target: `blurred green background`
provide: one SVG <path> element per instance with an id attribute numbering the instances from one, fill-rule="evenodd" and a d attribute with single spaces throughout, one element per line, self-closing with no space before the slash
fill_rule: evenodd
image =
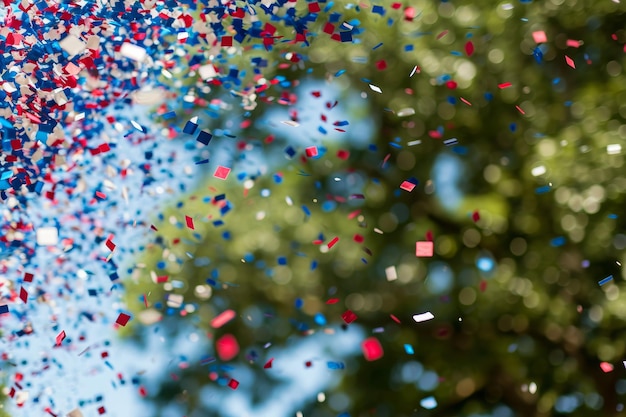
<path id="1" fill-rule="evenodd" d="M 535 1 L 420 1 L 395 7 L 390 3 L 319 2 L 322 9 L 309 25 L 309 45 L 277 41 L 271 50 L 222 51 L 230 66 L 249 67 L 253 57 L 268 60 L 262 76 L 282 82 L 239 105 L 239 98 L 223 97 L 224 109 L 231 113 L 231 138 L 214 132 L 225 127 L 225 119 L 207 117 L 203 106 L 186 106 L 183 117 L 200 116 L 200 127 L 216 134 L 209 148 L 230 140 L 229 163 L 220 163 L 214 153 L 197 190 L 173 199 L 171 207 L 153 222 L 156 228 L 126 283 L 128 307 L 136 318 L 123 332 L 135 342 L 144 345 L 155 327 L 173 346 L 193 330 L 206 346 L 187 359 L 186 365 L 152 383 L 146 400 L 156 405 L 154 416 L 164 416 L 176 409 L 189 417 L 238 415 L 220 406 L 236 391 L 253 404 L 288 401 L 283 379 L 263 366 L 270 357 L 266 346 L 287 347 L 273 362 L 286 360 L 292 347 L 321 332 L 328 346 L 343 332 L 359 328 L 352 341 L 356 347 L 333 362 L 302 363 L 292 387 L 308 379 L 312 367 L 324 368 L 333 377 L 323 396 L 307 396 L 286 415 L 323 416 L 621 416 L 626 388 L 624 365 L 626 308 L 622 267 L 626 242 L 622 212 L 625 188 L 623 145 L 626 138 L 625 5 L 617 1 L 567 0 Z M 215 341 L 232 333 L 242 350 L 228 361 L 215 353 Z M 367 337 L 376 337 L 384 350 L 383 358 L 367 362 L 358 346 Z M 433 257 L 415 257 L 416 241 L 434 240 Z M 221 328 L 212 328 L 211 319 L 230 308 L 237 316 Z M 323 30 L 330 20 L 336 33 L 351 32 L 352 42 L 335 41 Z M 226 182 L 211 175 L 218 164 L 234 168 Z M 435 319 L 417 324 L 411 316 L 430 310 Z M 174 87 L 193 89 L 197 78 L 180 79 Z M 208 102 L 217 96 L 209 89 L 193 91 Z M 239 374 L 247 375 L 235 391 L 226 385 Z M 399 187 L 412 177 L 419 182 L 411 193 Z M 341 319 L 347 309 L 359 316 L 351 325 Z M 279 35 L 294 37 L 281 22 L 274 22 Z M 298 15 L 307 15 L 308 3 L 297 2 Z M 339 110 L 347 114 L 347 124 L 336 124 Z M 315 145 L 319 155 L 309 158 L 304 149 Z M 193 217 L 195 231 L 187 227 L 185 216 Z M 327 244 L 336 236 L 340 240 L 329 250 Z M 156 276 L 168 276 L 167 282 L 156 283 Z M 206 386 L 218 394 L 207 399 Z M 261 20 L 270 18 L 256 5 Z M 284 89 L 286 103 L 276 103 Z M 283 126 L 287 119 L 301 126 Z"/>

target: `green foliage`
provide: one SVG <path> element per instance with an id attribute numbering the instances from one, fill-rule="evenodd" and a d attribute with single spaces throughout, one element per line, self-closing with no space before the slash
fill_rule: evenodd
<path id="1" fill-rule="evenodd" d="M 372 363 L 359 358 L 336 389 L 350 396 L 350 415 L 405 416 L 413 415 L 458 416 L 487 413 L 503 403 L 521 417 L 568 414 L 555 404 L 566 394 L 581 399 L 570 415 L 619 415 L 621 372 L 602 372 L 600 362 L 620 364 L 625 352 L 622 324 L 626 318 L 621 267 L 626 240 L 622 210 L 626 185 L 623 152 L 608 152 L 626 139 L 626 81 L 624 75 L 624 8 L 620 3 L 575 0 L 501 4 L 486 1 L 422 2 L 415 6 L 417 17 L 410 21 L 388 7 L 384 17 L 335 2 L 346 21 L 357 17 L 363 30 L 358 44 L 333 42 L 321 30 L 323 17 L 313 24 L 309 48 L 287 43 L 275 46 L 271 59 L 283 64 L 288 53 L 301 52 L 314 76 L 345 90 L 361 90 L 367 95 L 359 111 L 379 120 L 374 138 L 378 151 L 354 149 L 346 162 L 335 156 L 338 145 L 326 141 L 328 152 L 319 159 L 295 160 L 281 167 L 284 183 L 275 184 L 269 172 L 243 187 L 231 179 L 221 185 L 212 178 L 169 210 L 128 285 L 128 307 L 138 313 L 146 308 L 137 299 L 144 293 L 152 305 L 172 294 L 181 294 L 195 326 L 214 335 L 233 333 L 244 347 L 285 344 L 306 325 L 312 331 L 324 330 L 312 318 L 320 311 L 336 326 L 346 308 L 354 310 L 364 329 L 385 328 L 376 335 L 386 351 L 383 358 Z M 199 387 L 213 383 L 199 365 L 184 371 L 185 385 L 166 381 L 151 400 L 162 406 L 182 394 L 189 414 L 200 411 Z M 418 401 L 429 394 L 401 376 L 403 367 L 415 359 L 441 377 L 434 394 L 440 406 L 425 414 Z M 438 198 L 437 191 L 446 187 L 446 173 L 437 174 L 434 165 L 440 155 L 454 156 L 454 165 L 463 171 L 458 184 L 464 194 L 458 204 Z M 415 244 L 430 232 L 434 236 L 435 257 L 415 258 Z M 209 322 L 227 307 L 239 313 L 234 325 L 212 330 Z M 248 326 L 243 312 L 251 305 L 269 313 L 260 326 Z M 304 415 L 330 416 L 338 414 L 312 398 Z M 449 271 L 454 283 L 442 294 L 428 280 L 443 279 L 437 268 Z M 275 73 L 297 81 L 305 73 L 296 63 Z M 258 362 L 250 365 L 261 382 L 251 392 L 273 383 Z M 175 334 L 184 318 L 176 310 L 162 325 Z M 422 182 L 413 192 L 396 193 L 401 182 L 413 176 Z M 468 152 L 456 156 L 441 140 L 455 137 Z M 180 288 L 153 283 L 150 272 L 180 282 Z M 411 315 L 433 310 L 435 321 L 413 324 Z M 222 217 L 216 196 L 224 192 L 233 209 Z M 538 50 L 532 38 L 535 31 L 545 31 L 549 42 Z M 496 260 L 492 273 L 475 266 L 478 258 Z M 266 127 L 255 123 L 245 135 L 263 138 Z M 399 279 L 388 282 L 384 270 L 395 265 Z M 321 250 L 336 235 L 340 241 L 324 254 Z M 185 216 L 193 216 L 196 230 L 185 228 Z M 382 95 L 370 90 L 363 77 L 382 89 Z M 601 287 L 597 282 L 611 273 L 615 280 Z M 338 208 L 326 212 L 321 205 L 332 200 Z M 400 118 L 399 111 L 411 107 L 416 114 Z M 567 47 L 567 39 L 584 41 L 578 48 Z M 129 332 L 142 339 L 136 320 Z M 414 346 L 415 356 L 406 355 L 404 343 Z M 464 45 L 471 40 L 474 54 L 468 57 Z M 387 69 L 378 71 L 375 62 L 386 60 Z M 302 310 L 293 308 L 296 297 L 303 300 Z M 331 296 L 342 300 L 336 305 L 325 304 Z M 574 60 L 576 69 L 566 65 L 566 55 Z M 401 150 L 389 144 L 400 137 Z M 288 265 L 277 265 L 279 256 L 284 256 Z M 159 271 L 156 264 L 164 259 L 167 266 Z M 261 189 L 270 189 L 270 197 L 262 197 Z M 354 241 L 354 234 L 363 236 L 363 243 Z M 261 103 L 255 115 L 269 106 Z M 281 152 L 268 144 L 267 152 Z M 442 139 L 432 137 L 442 128 Z M 445 75 L 457 86 L 446 85 Z M 313 243 L 322 233 L 323 244 Z M 419 138 L 422 144 L 406 146 Z"/>

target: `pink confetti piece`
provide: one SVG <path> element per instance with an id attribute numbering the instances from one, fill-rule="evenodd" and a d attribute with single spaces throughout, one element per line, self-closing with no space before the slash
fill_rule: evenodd
<path id="1" fill-rule="evenodd" d="M 391 314 L 390 317 L 393 321 L 399 324 L 401 324 L 401 322 L 395 315 Z"/>
<path id="2" fill-rule="evenodd" d="M 218 178 L 222 180 L 226 180 L 231 170 L 230 168 L 222 166 L 218 166 L 215 171 L 214 176 L 214 177 Z"/>
<path id="3" fill-rule="evenodd" d="M 445 30 L 441 32 L 436 36 L 437 41 L 438 40 L 439 40 L 449 33 L 449 31 L 447 30 Z"/>
<path id="4" fill-rule="evenodd" d="M 547 42 L 547 36 L 545 32 L 543 31 L 536 31 L 532 33 L 532 34 L 534 41 L 538 44 Z"/>
<path id="5" fill-rule="evenodd" d="M 525 111 L 518 105 L 515 106 L 518 111 L 519 112 L 523 115 L 525 115 Z"/>
<path id="6" fill-rule="evenodd" d="M 417 185 L 409 181 L 406 180 L 402 182 L 402 183 L 400 186 L 401 189 L 408 192 L 412 192 L 416 186 Z"/>
<path id="7" fill-rule="evenodd" d="M 569 47 L 579 48 L 582 42 L 578 40 L 567 39 L 569 40 L 566 41 L 566 45 Z"/>
<path id="8" fill-rule="evenodd" d="M 464 98 L 462 97 L 458 98 L 465 104 L 469 106 L 472 106 L 471 102 L 470 102 Z"/>
<path id="9" fill-rule="evenodd" d="M 224 361 L 228 361 L 236 357 L 239 352 L 239 345 L 235 337 L 231 334 L 226 334 L 216 341 L 216 350 L 219 358 Z"/>
<path id="10" fill-rule="evenodd" d="M 211 327 L 215 328 L 219 328 L 223 326 L 232 320 L 236 317 L 236 314 L 234 310 L 230 309 L 229 309 L 219 314 L 219 315 L 212 319 L 210 323 Z"/>
<path id="11" fill-rule="evenodd" d="M 434 245 L 432 241 L 419 241 L 417 242 L 416 243 L 416 257 L 432 257 L 434 252 Z"/>
<path id="12" fill-rule="evenodd" d="M 116 320 L 116 324 L 117 324 L 123 327 L 128 323 L 131 317 L 130 315 L 124 313 L 120 313 L 117 319 Z"/>
<path id="13" fill-rule="evenodd" d="M 56 346 L 60 346 L 63 341 L 66 337 L 66 335 L 65 331 L 61 331 L 56 337 Z"/>
<path id="14" fill-rule="evenodd" d="M 611 364 L 607 362 L 602 362 L 600 365 L 601 370 L 606 373 L 612 372 L 614 370 L 614 366 Z"/>
<path id="15" fill-rule="evenodd" d="M 339 240 L 339 238 L 338 237 L 334 237 L 327 245 L 328 249 L 331 249 Z"/>
<path id="16" fill-rule="evenodd" d="M 348 324 L 352 323 L 353 322 L 357 319 L 357 315 L 353 312 L 350 310 L 346 310 L 341 316 L 345 323 Z"/>
<path id="17" fill-rule="evenodd" d="M 576 68 L 575 63 L 573 59 L 566 55 L 565 56 L 565 60 L 567 64 L 567 65 L 574 69 Z"/>
<path id="18" fill-rule="evenodd" d="M 374 361 L 379 359 L 383 357 L 384 353 L 382 346 L 379 340 L 374 337 L 370 337 L 363 341 L 361 345 L 362 350 L 364 357 L 367 361 Z"/>

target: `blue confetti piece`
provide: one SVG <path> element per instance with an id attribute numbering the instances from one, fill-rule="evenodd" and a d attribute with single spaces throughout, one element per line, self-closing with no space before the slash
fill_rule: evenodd
<path id="1" fill-rule="evenodd" d="M 307 217 L 311 216 L 311 213 L 307 206 L 303 205 L 302 208 L 302 209 Z"/>
<path id="2" fill-rule="evenodd" d="M 546 186 L 539 187 L 535 189 L 535 193 L 539 195 L 539 194 L 543 194 L 547 193 L 551 191 L 551 187 L 548 185 L 544 185 Z"/>
<path id="3" fill-rule="evenodd" d="M 204 145 L 208 145 L 211 140 L 213 136 L 212 134 L 203 130 L 202 130 L 199 135 L 197 139 L 197 141 L 203 144 Z"/>
<path id="4" fill-rule="evenodd" d="M 326 363 L 328 364 L 327 365 L 328 369 L 336 370 L 345 369 L 345 367 L 344 363 L 340 362 L 336 362 L 330 361 Z"/>
<path id="5" fill-rule="evenodd" d="M 410 355 L 412 355 L 414 354 L 414 350 L 412 346 L 413 345 L 408 344 L 404 344 L 404 348 L 406 353 Z"/>
<path id="6" fill-rule="evenodd" d="M 424 398 L 420 401 L 420 405 L 424 408 L 428 410 L 430 410 L 436 408 L 438 404 L 437 403 L 436 399 L 432 396 Z"/>
<path id="7" fill-rule="evenodd" d="M 598 283 L 601 287 L 602 286 L 613 280 L 613 276 L 611 275 L 610 275 L 605 278 L 599 281 Z"/>
<path id="8" fill-rule="evenodd" d="M 558 247 L 563 246 L 566 242 L 566 238 L 562 236 L 558 236 L 560 237 L 553 238 L 550 242 L 550 245 L 554 247 Z"/>
<path id="9" fill-rule="evenodd" d="M 278 265 L 287 265 L 287 258 L 285 257 L 278 257 L 277 260 Z"/>
<path id="10" fill-rule="evenodd" d="M 314 317 L 314 319 L 315 323 L 321 326 L 323 326 L 327 324 L 327 322 L 325 316 L 321 313 L 316 313 Z"/>
<path id="11" fill-rule="evenodd" d="M 617 219 L 618 217 L 618 215 L 616 214 L 609 214 L 607 217 L 611 219 Z"/>
<path id="12" fill-rule="evenodd" d="M 382 41 L 381 43 L 378 44 L 372 48 L 372 50 L 376 50 L 377 49 L 383 45 Z"/>
<path id="13" fill-rule="evenodd" d="M 315 260 L 314 259 L 311 263 L 310 269 L 313 270 L 315 270 L 317 268 L 318 264 L 319 263 Z"/>
<path id="14" fill-rule="evenodd" d="M 183 129 L 183 133 L 190 134 L 194 134 L 198 126 L 196 123 L 189 121 L 187 121 Z"/>
<path id="15" fill-rule="evenodd" d="M 9 313 L 9 309 L 8 305 L 0 305 L 0 315 Z"/>
<path id="16" fill-rule="evenodd" d="M 296 298 L 295 303 L 295 307 L 298 309 L 302 308 L 303 304 L 304 304 L 303 300 L 300 298 Z"/>

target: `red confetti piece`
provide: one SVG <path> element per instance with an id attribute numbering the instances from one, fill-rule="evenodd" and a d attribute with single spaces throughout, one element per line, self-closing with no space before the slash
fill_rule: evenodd
<path id="1" fill-rule="evenodd" d="M 230 168 L 222 166 L 218 166 L 215 171 L 214 176 L 219 179 L 226 180 L 231 170 Z"/>
<path id="2" fill-rule="evenodd" d="M 391 314 L 390 317 L 393 321 L 399 324 L 401 324 L 401 322 L 395 315 Z"/>
<path id="3" fill-rule="evenodd" d="M 35 276 L 31 273 L 25 273 L 24 276 L 24 281 L 27 282 L 32 282 L 34 277 Z"/>
<path id="4" fill-rule="evenodd" d="M 385 60 L 381 60 L 376 62 L 376 66 L 379 71 L 382 71 L 386 69 L 387 68 L 387 64 Z"/>
<path id="5" fill-rule="evenodd" d="M 239 383 L 238 381 L 234 379 L 230 379 L 230 382 L 229 380 L 228 385 L 231 389 L 236 390 L 239 385 Z"/>
<path id="6" fill-rule="evenodd" d="M 318 150 L 316 146 L 310 146 L 312 147 L 307 147 L 305 150 L 307 157 L 314 157 L 318 155 Z"/>
<path id="7" fill-rule="evenodd" d="M 350 152 L 346 150 L 340 150 L 337 152 L 337 156 L 339 159 L 346 160 L 349 158 Z"/>
<path id="8" fill-rule="evenodd" d="M 339 241 L 339 238 L 337 237 L 333 238 L 328 244 L 327 246 L 329 250 L 330 249 Z"/>
<path id="9" fill-rule="evenodd" d="M 473 55 L 474 51 L 474 46 L 472 42 L 471 41 L 467 41 L 465 45 L 465 51 L 467 56 L 469 57 Z"/>
<path id="10" fill-rule="evenodd" d="M 236 357 L 239 351 L 239 345 L 235 337 L 230 334 L 226 334 L 216 341 L 216 350 L 218 355 L 221 360 L 226 361 L 230 360 Z"/>
<path id="11" fill-rule="evenodd" d="M 131 317 L 130 315 L 124 313 L 120 313 L 115 323 L 123 327 L 128 323 Z"/>
<path id="12" fill-rule="evenodd" d="M 359 234 L 355 234 L 353 238 L 353 240 L 357 243 L 362 243 L 364 241 L 364 237 L 363 236 Z"/>
<path id="13" fill-rule="evenodd" d="M 506 82 L 504 83 L 498 84 L 498 88 L 500 89 L 504 89 L 510 87 L 512 84 L 510 82 Z"/>
<path id="14" fill-rule="evenodd" d="M 472 218 L 474 222 L 478 222 L 480 219 L 480 215 L 478 211 L 474 211 L 472 214 Z"/>
<path id="15" fill-rule="evenodd" d="M 480 283 L 479 286 L 480 291 L 483 292 L 486 290 L 487 286 L 487 281 L 483 279 Z"/>
<path id="16" fill-rule="evenodd" d="M 379 341 L 379 340 L 373 337 L 371 337 L 362 342 L 361 346 L 364 356 L 367 361 L 374 361 L 379 359 L 383 357 L 384 353 L 382 346 Z"/>
<path id="17" fill-rule="evenodd" d="M 194 230 L 195 230 L 193 219 L 193 218 L 189 216 L 185 216 L 186 225 L 189 229 Z"/>
<path id="18" fill-rule="evenodd" d="M 274 358 L 270 358 L 264 365 L 263 367 L 264 369 L 268 369 L 272 368 L 273 364 L 273 362 Z"/>
<path id="19" fill-rule="evenodd" d="M 434 249 L 434 245 L 432 241 L 419 241 L 421 242 L 416 242 L 416 257 L 432 257 L 433 255 Z"/>
<path id="20" fill-rule="evenodd" d="M 104 406 L 100 406 L 98 409 L 98 413 L 101 415 L 105 414 L 106 412 L 105 408 Z"/>
<path id="21" fill-rule="evenodd" d="M 63 341 L 66 337 L 66 335 L 65 331 L 61 331 L 56 337 L 56 346 L 60 346 Z"/>
<path id="22" fill-rule="evenodd" d="M 212 319 L 210 323 L 211 327 L 215 328 L 219 328 L 223 326 L 236 317 L 236 314 L 234 310 L 230 309 L 229 309 L 219 314 L 219 315 Z"/>
<path id="23" fill-rule="evenodd" d="M 566 55 L 565 56 L 565 60 L 567 64 L 567 65 L 574 69 L 576 68 L 575 63 L 573 59 Z"/>
<path id="24" fill-rule="evenodd" d="M 26 290 L 22 287 L 21 286 L 19 297 L 23 303 L 27 303 L 28 298 L 28 294 L 27 290 Z"/>
<path id="25" fill-rule="evenodd" d="M 345 323 L 348 324 L 352 323 L 353 322 L 357 319 L 357 315 L 353 312 L 350 310 L 346 310 L 341 316 Z"/>
<path id="26" fill-rule="evenodd" d="M 108 238 L 105 242 L 106 247 L 111 251 L 114 251 L 116 247 L 116 245 Z"/>
<path id="27" fill-rule="evenodd" d="M 331 298 L 326 301 L 326 304 L 330 305 L 338 303 L 340 301 L 339 298 Z"/>

